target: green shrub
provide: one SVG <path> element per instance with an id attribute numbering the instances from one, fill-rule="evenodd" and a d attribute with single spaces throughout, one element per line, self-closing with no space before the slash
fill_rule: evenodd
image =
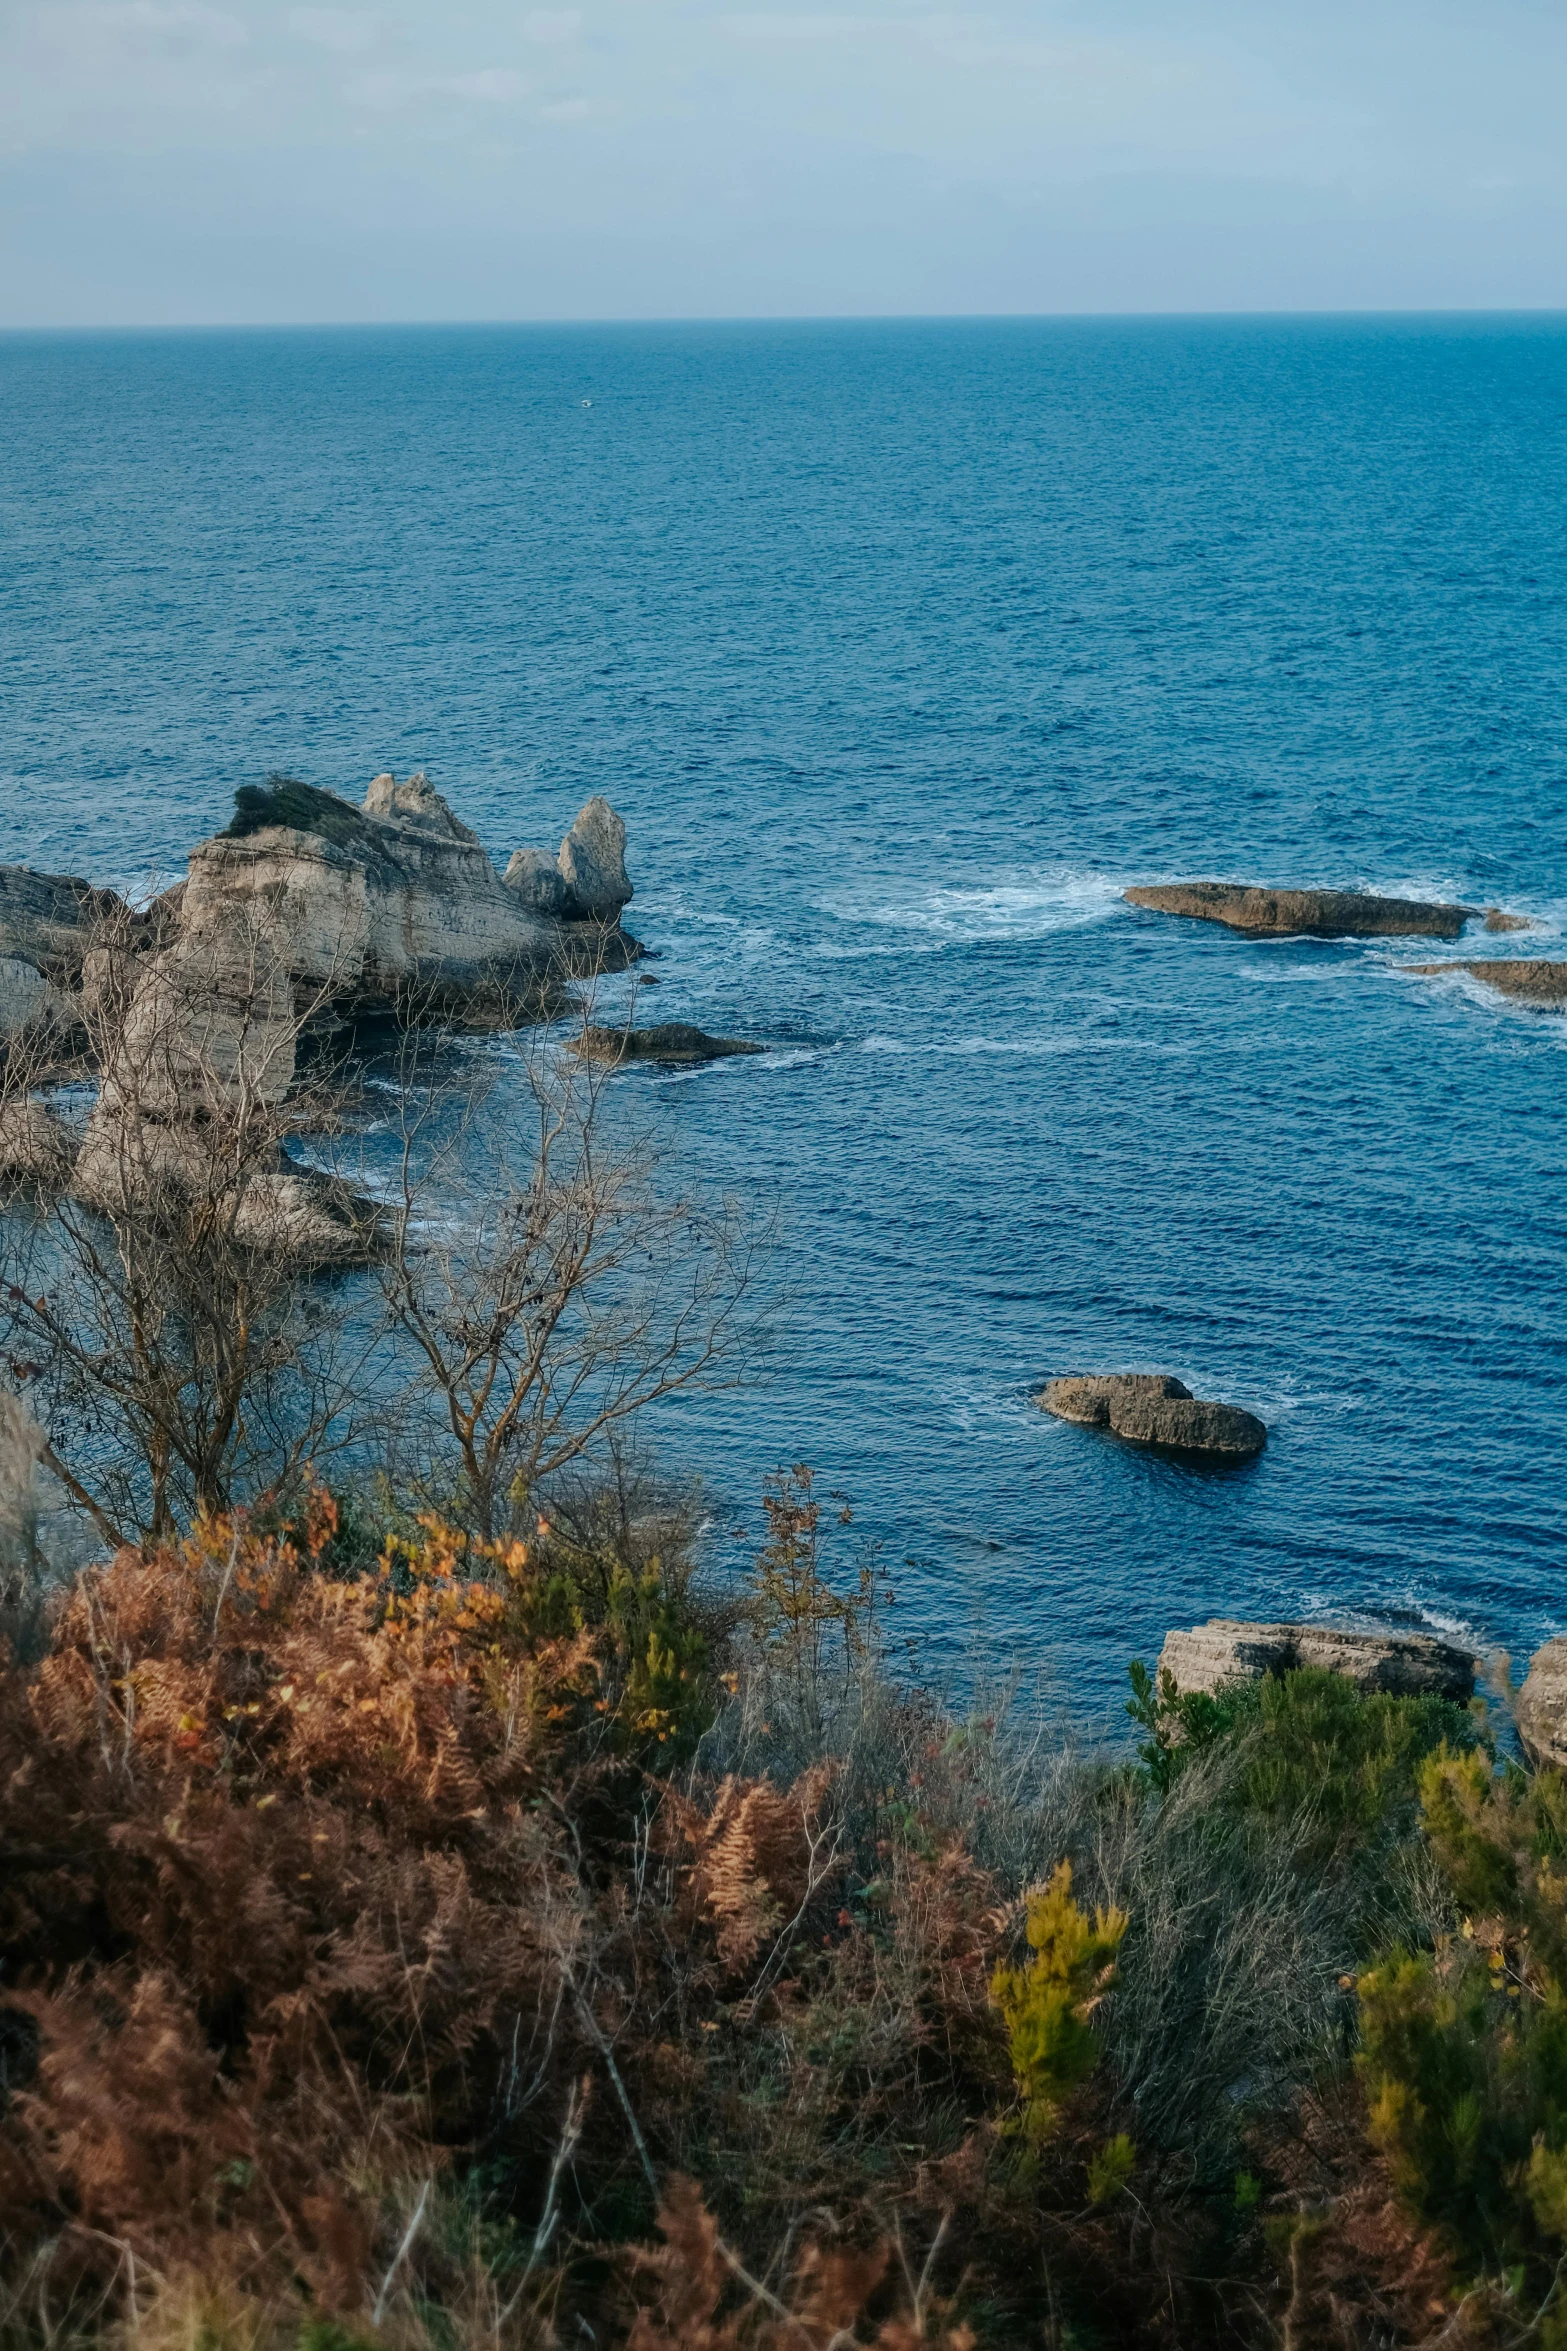
<path id="1" fill-rule="evenodd" d="M 1418 2218 L 1440 2228 L 1462 2261 L 1478 2272 L 1508 2271 L 1519 2264 L 1545 2282 L 1567 2243 L 1567 1881 L 1555 1871 L 1562 1848 L 1564 1790 L 1558 1774 L 1529 1777 L 1512 1764 L 1495 1769 L 1486 1755 L 1440 1749 L 1426 1760 L 1421 1775 L 1422 1818 L 1427 1836 L 1464 1916 L 1459 1930 L 1426 1953 L 1397 1948 L 1359 1979 L 1361 2048 L 1358 2062 L 1367 2085 L 1373 2141 L 1388 2155 L 1402 2197 Z"/>
<path id="2" fill-rule="evenodd" d="M 1235 1766 L 1224 1800 L 1230 1809 L 1265 1826 L 1302 1821 L 1308 1825 L 1298 1856 L 1307 1867 L 1322 1867 L 1390 1834 L 1406 1833 L 1415 1826 L 1423 1763 L 1435 1751 L 1476 1749 L 1485 1734 L 1469 1711 L 1443 1699 L 1362 1692 L 1341 1674 L 1314 1667 L 1229 1685 L 1215 1694 L 1178 1692 L 1167 1672 L 1157 1687 L 1141 1663 L 1131 1668 L 1133 1697 L 1126 1710 L 1151 1733 L 1139 1751 L 1145 1774 L 1161 1793 L 1197 1758 L 1228 1748 Z"/>
<path id="3" fill-rule="evenodd" d="M 1115 1979 L 1117 1954 L 1128 1924 L 1125 1912 L 1100 1907 L 1091 1920 L 1073 1899 L 1071 1865 L 1061 1863 L 1045 1888 L 1027 1898 L 1025 1934 L 1035 1957 L 1022 1967 L 999 1967 L 991 1978 L 991 1992 L 1007 2026 L 1012 2067 L 1022 2101 L 1021 2128 L 1031 2144 L 1041 2144 L 1055 2128 L 1064 2096 L 1092 2073 L 1099 2049 L 1090 2023 L 1095 2009 Z"/>

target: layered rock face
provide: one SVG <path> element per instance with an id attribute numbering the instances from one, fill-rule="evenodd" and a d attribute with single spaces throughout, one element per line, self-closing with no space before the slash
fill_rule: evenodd
<path id="1" fill-rule="evenodd" d="M 1111 1375 L 1068 1375 L 1049 1382 L 1036 1399 L 1047 1412 L 1080 1425 L 1105 1428 L 1124 1440 L 1164 1449 L 1235 1460 L 1253 1457 L 1266 1444 L 1267 1428 L 1259 1418 L 1239 1408 L 1196 1398 L 1177 1377 L 1156 1374 L 1119 1374 Z"/>
<path id="2" fill-rule="evenodd" d="M 1127 902 L 1146 909 L 1216 922 L 1251 934 L 1337 937 L 1413 935 L 1455 939 L 1480 909 L 1339 891 L 1289 890 L 1195 881 L 1187 884 L 1134 887 L 1123 893 Z"/>
<path id="3" fill-rule="evenodd" d="M 1310 1666 L 1337 1671 L 1363 1690 L 1402 1696 L 1434 1695 L 1466 1704 L 1474 1689 L 1474 1658 L 1470 1653 L 1429 1636 L 1383 1632 L 1347 1631 L 1311 1624 L 1256 1624 L 1218 1618 L 1191 1629 L 1169 1632 L 1159 1658 L 1160 1677 L 1168 1670 L 1180 1692 L 1213 1693 L 1227 1684 Z"/>
<path id="4" fill-rule="evenodd" d="M 1520 1740 L 1528 1756 L 1535 1764 L 1567 1767 L 1567 1639 L 1558 1637 L 1544 1645 L 1534 1656 L 1516 1703 L 1515 1718 Z"/>
<path id="5" fill-rule="evenodd" d="M 632 895 L 623 866 L 624 825 L 603 800 L 590 801 L 561 850 L 563 895 L 546 904 L 501 880 L 480 842 L 420 774 L 403 783 L 386 774 L 373 780 L 362 809 L 298 784 L 241 794 L 232 826 L 192 856 L 181 921 L 181 943 L 235 928 L 239 915 L 272 937 L 297 986 L 317 990 L 343 1009 L 373 1012 L 429 993 L 445 1007 L 477 1012 L 534 988 L 551 971 L 623 966 L 637 951 L 618 929 L 619 910 Z M 602 884 L 591 904 L 569 887 L 562 868 L 578 827 L 609 848 L 617 841 L 618 874 Z"/>
<path id="6" fill-rule="evenodd" d="M 1455 961 L 1406 966 L 1416 976 L 1440 976 L 1455 972 L 1464 972 L 1511 999 L 1544 1011 L 1567 1011 L 1567 961 L 1531 958 L 1487 961 Z"/>

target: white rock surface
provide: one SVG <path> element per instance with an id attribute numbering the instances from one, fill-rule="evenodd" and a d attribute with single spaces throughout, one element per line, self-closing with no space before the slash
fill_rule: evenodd
<path id="1" fill-rule="evenodd" d="M 626 828 L 623 821 L 604 798 L 596 795 L 587 802 L 561 844 L 558 867 L 584 917 L 603 922 L 614 919 L 634 895 L 625 867 Z"/>
<path id="2" fill-rule="evenodd" d="M 1516 1723 L 1523 1749 L 1534 1764 L 1567 1767 L 1567 1638 L 1559 1637 L 1545 1644 L 1533 1657 L 1515 1707 Z"/>
<path id="3" fill-rule="evenodd" d="M 1168 1632 L 1159 1659 L 1159 1676 L 1169 1670 L 1179 1691 L 1211 1693 L 1229 1682 L 1310 1666 L 1339 1671 L 1363 1690 L 1405 1695 L 1438 1695 L 1465 1702 L 1474 1692 L 1473 1654 L 1429 1636 L 1375 1631 L 1344 1630 L 1315 1624 L 1260 1624 L 1217 1618 L 1191 1629 Z"/>

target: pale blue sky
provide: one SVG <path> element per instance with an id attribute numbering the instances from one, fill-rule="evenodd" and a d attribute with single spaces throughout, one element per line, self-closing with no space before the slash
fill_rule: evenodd
<path id="1" fill-rule="evenodd" d="M 1558 0 L 1059 0 L 955 9 L 902 0 L 723 6 L 711 0 L 598 0 L 543 8 L 491 0 L 394 0 L 297 8 L 272 0 L 0 0 L 0 325 L 1008 312 L 1567 306 L 1567 11 Z"/>

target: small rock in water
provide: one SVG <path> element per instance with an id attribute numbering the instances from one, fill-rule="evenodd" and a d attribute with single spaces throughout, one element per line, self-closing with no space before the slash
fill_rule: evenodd
<path id="1" fill-rule="evenodd" d="M 1080 1425 L 1106 1428 L 1128 1442 L 1227 1460 L 1247 1459 L 1263 1449 L 1268 1435 L 1263 1421 L 1235 1406 L 1194 1398 L 1188 1388 L 1172 1375 L 1118 1374 L 1114 1375 L 1068 1375 L 1049 1382 L 1036 1399 L 1050 1413 Z"/>
<path id="2" fill-rule="evenodd" d="M 1376 1631 L 1348 1631 L 1315 1624 L 1256 1624 L 1216 1618 L 1189 1630 L 1173 1630 L 1167 1635 L 1158 1661 L 1160 1678 L 1168 1670 L 1181 1693 L 1212 1693 L 1227 1684 L 1310 1666 L 1339 1672 L 1361 1689 L 1403 1696 L 1439 1696 L 1465 1704 L 1474 1692 L 1474 1655 L 1430 1636 Z M 1567 1642 L 1553 1645 L 1567 1653 Z"/>
<path id="3" fill-rule="evenodd" d="M 1218 922 L 1245 933 L 1282 936 L 1299 935 L 1327 937 L 1422 935 L 1456 939 L 1478 909 L 1462 905 L 1413 901 L 1345 891 L 1282 889 L 1208 882 L 1132 887 L 1123 894 L 1127 902 L 1145 909 Z"/>
<path id="4" fill-rule="evenodd" d="M 1534 927 L 1530 918 L 1509 913 L 1496 906 L 1486 908 L 1484 926 L 1487 932 L 1498 933 L 1508 933 L 1528 930 Z"/>
<path id="5" fill-rule="evenodd" d="M 660 1023 L 646 1028 L 616 1029 L 588 1026 L 574 1042 L 574 1049 L 588 1058 L 616 1063 L 630 1061 L 695 1062 L 730 1056 L 762 1054 L 768 1049 L 762 1044 L 737 1039 L 711 1036 L 690 1023 Z"/>

